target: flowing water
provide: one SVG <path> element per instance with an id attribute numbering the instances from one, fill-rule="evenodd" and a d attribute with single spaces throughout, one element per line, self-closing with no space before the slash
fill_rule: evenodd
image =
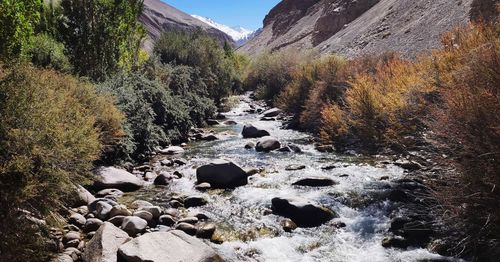
<path id="1" fill-rule="evenodd" d="M 207 242 L 214 248 L 228 261 L 388 261 L 424 261 L 428 259 L 443 258 L 424 249 L 403 250 L 383 248 L 381 243 L 390 225 L 389 213 L 394 208 L 392 203 L 377 196 L 386 191 L 392 180 L 402 177 L 404 170 L 385 161 L 383 157 L 365 157 L 354 155 L 342 155 L 318 152 L 314 148 L 311 137 L 307 134 L 291 130 L 283 129 L 281 121 L 259 121 L 259 115 L 246 113 L 252 102 L 247 96 L 242 96 L 238 105 L 226 115 L 228 119 L 236 121 L 239 125 L 229 126 L 223 125 L 211 128 L 221 139 L 213 142 L 197 142 L 189 144 L 183 157 L 188 160 L 188 164 L 175 169 L 184 174 L 183 178 L 174 181 L 167 189 L 163 188 L 148 187 L 137 193 L 132 197 L 159 203 L 166 192 L 175 192 L 182 195 L 203 195 L 209 202 L 206 206 L 197 208 L 190 208 L 188 212 L 202 212 L 218 225 L 216 235 L 225 242 L 221 244 Z M 283 217 L 266 213 L 271 204 L 271 198 L 278 197 L 296 196 L 317 202 L 335 211 L 339 217 L 319 227 L 311 228 L 299 228 L 288 234 L 282 228 Z M 229 159 L 246 169 L 261 168 L 265 171 L 249 177 L 249 184 L 232 190 L 212 190 L 203 193 L 194 189 L 196 167 L 219 158 Z M 304 153 L 287 153 L 281 152 L 261 153 L 243 148 L 245 144 L 256 139 L 243 139 L 240 135 L 243 125 L 247 123 L 253 124 L 268 131 L 283 144 L 292 143 L 300 146 Z M 321 188 L 292 186 L 297 179 L 312 176 L 322 176 L 334 179 L 339 184 Z M 305 165 L 306 169 L 295 171 L 285 171 L 286 166 L 293 164 Z M 324 170 L 320 167 L 335 165 L 332 170 Z M 344 228 L 336 228 L 339 222 L 346 223 Z"/>

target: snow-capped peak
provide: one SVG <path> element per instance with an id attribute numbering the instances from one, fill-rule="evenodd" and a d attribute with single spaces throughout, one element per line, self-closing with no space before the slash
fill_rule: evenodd
<path id="1" fill-rule="evenodd" d="M 236 43 L 246 42 L 248 39 L 255 31 L 247 29 L 244 28 L 240 26 L 230 27 L 229 26 L 218 23 L 209 18 L 204 17 L 196 15 L 191 16 L 195 18 L 229 35 Z"/>

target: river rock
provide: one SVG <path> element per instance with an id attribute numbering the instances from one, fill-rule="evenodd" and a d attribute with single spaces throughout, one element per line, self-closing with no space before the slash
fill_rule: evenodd
<path id="1" fill-rule="evenodd" d="M 130 210 L 124 205 L 115 205 L 111 210 L 109 215 L 111 219 L 112 218 L 116 216 L 131 216 L 132 214 Z"/>
<path id="2" fill-rule="evenodd" d="M 336 150 L 335 149 L 333 145 L 315 145 L 315 149 L 320 152 L 327 153 L 332 153 Z"/>
<path id="3" fill-rule="evenodd" d="M 173 178 L 172 176 L 166 173 L 160 173 L 154 180 L 154 185 L 163 185 L 161 186 L 169 185 Z"/>
<path id="4" fill-rule="evenodd" d="M 118 215 L 119 216 L 115 216 L 109 219 L 107 222 L 111 223 L 116 226 L 119 227 L 122 225 L 123 221 L 126 216 Z"/>
<path id="5" fill-rule="evenodd" d="M 167 232 L 157 232 L 145 234 L 122 245 L 119 249 L 119 256 L 126 262 L 160 262 L 173 261 L 206 262 L 221 262 L 223 261 L 212 248 L 207 245 L 200 240 L 190 236 L 183 232 L 178 230 Z"/>
<path id="6" fill-rule="evenodd" d="M 104 189 L 98 192 L 97 192 L 96 196 L 98 197 L 107 198 L 105 197 L 121 198 L 119 197 L 123 196 L 124 192 L 118 189 L 114 188 L 110 188 L 108 189 Z"/>
<path id="7" fill-rule="evenodd" d="M 214 141 L 219 139 L 218 137 L 212 134 L 210 134 L 206 135 L 201 136 L 201 138 L 200 139 L 204 141 Z"/>
<path id="8" fill-rule="evenodd" d="M 81 186 L 80 185 L 76 185 L 76 194 L 74 206 L 76 207 L 77 206 L 87 205 L 95 201 L 96 199 L 88 190 Z"/>
<path id="9" fill-rule="evenodd" d="M 399 160 L 397 161 L 393 164 L 409 171 L 414 171 L 419 170 L 423 167 L 418 163 L 413 161 L 403 160 Z"/>
<path id="10" fill-rule="evenodd" d="M 206 123 L 211 126 L 218 125 L 220 124 L 220 122 L 214 119 L 208 119 L 207 118 Z"/>
<path id="11" fill-rule="evenodd" d="M 127 233 L 110 223 L 106 222 L 99 229 L 91 240 L 87 244 L 82 258 L 84 262 L 116 262 L 118 258 L 117 257 L 117 253 L 119 248 L 123 243 L 127 242 L 130 238 Z"/>
<path id="12" fill-rule="evenodd" d="M 283 230 L 286 232 L 291 232 L 297 228 L 296 222 L 295 224 L 292 220 L 288 219 L 285 219 L 287 220 L 283 221 Z"/>
<path id="13" fill-rule="evenodd" d="M 144 200 L 134 200 L 136 201 L 132 202 L 131 207 L 135 209 L 138 209 L 142 207 L 148 206 L 152 206 L 154 205 L 149 202 Z"/>
<path id="14" fill-rule="evenodd" d="M 86 221 L 86 218 L 82 215 L 78 213 L 75 213 L 71 215 L 68 220 L 69 223 L 78 227 L 81 228 L 85 225 Z"/>
<path id="15" fill-rule="evenodd" d="M 298 198 L 281 198 L 277 197 L 272 199 L 272 209 L 275 214 L 281 215 L 289 218 L 299 226 L 302 227 L 313 227 L 318 226 L 330 220 L 335 217 L 335 213 L 327 208 L 320 206 L 304 199 Z"/>
<path id="16" fill-rule="evenodd" d="M 185 151 L 182 147 L 176 146 L 172 146 L 168 147 L 159 151 L 159 153 L 169 155 L 175 155 L 184 153 Z"/>
<path id="17" fill-rule="evenodd" d="M 115 188 L 119 189 L 123 191 L 134 191 L 141 188 L 143 185 L 143 181 L 142 181 L 134 175 L 125 170 L 112 167 L 99 167 L 96 172 L 96 179 L 93 186 L 97 190 L 109 188 Z"/>
<path id="18" fill-rule="evenodd" d="M 307 177 L 309 178 L 304 178 L 297 181 L 292 184 L 292 185 L 305 186 L 316 187 L 320 187 L 331 186 L 337 184 L 335 181 L 329 178 L 323 177 Z"/>
<path id="19" fill-rule="evenodd" d="M 73 231 L 69 231 L 71 232 L 66 233 L 63 238 L 63 243 L 69 243 L 67 242 L 74 240 L 78 240 L 78 242 L 81 238 L 81 234 L 79 232 Z"/>
<path id="20" fill-rule="evenodd" d="M 128 233 L 130 236 L 134 236 L 140 233 L 144 232 L 148 224 L 149 223 L 145 220 L 139 217 L 135 216 L 128 216 L 130 217 L 125 217 L 121 226 L 121 229 Z"/>
<path id="21" fill-rule="evenodd" d="M 103 201 L 99 201 L 98 203 L 97 201 L 95 213 L 96 217 L 102 220 L 106 220 L 109 218 L 111 210 L 112 210 L 113 206 L 108 203 Z"/>
<path id="22" fill-rule="evenodd" d="M 173 217 L 169 215 L 163 215 L 159 217 L 159 223 L 160 225 L 171 226 L 175 224 L 175 221 Z"/>
<path id="23" fill-rule="evenodd" d="M 178 223 L 184 223 L 193 224 L 193 225 L 197 223 L 198 223 L 199 219 L 197 217 L 191 216 L 193 217 L 186 217 L 179 220 Z"/>
<path id="24" fill-rule="evenodd" d="M 229 121 L 225 121 L 224 124 L 227 125 L 237 125 L 238 123 L 232 120 L 227 120 Z"/>
<path id="25" fill-rule="evenodd" d="M 200 225 L 197 230 L 196 235 L 197 237 L 207 239 L 211 239 L 216 229 L 216 225 L 212 223 L 207 223 Z"/>
<path id="26" fill-rule="evenodd" d="M 211 187 L 210 183 L 203 182 L 205 183 L 201 183 L 195 186 L 195 190 L 196 189 L 200 191 L 205 191 L 210 189 Z"/>
<path id="27" fill-rule="evenodd" d="M 137 210 L 146 211 L 152 214 L 153 218 L 155 219 L 159 218 L 162 213 L 162 211 L 160 207 L 158 206 L 143 206 L 145 207 L 141 207 Z"/>
<path id="28" fill-rule="evenodd" d="M 258 138 L 268 136 L 270 136 L 269 132 L 265 130 L 261 129 L 249 124 L 248 124 L 243 127 L 242 136 L 245 138 Z"/>
<path id="29" fill-rule="evenodd" d="M 255 149 L 256 147 L 256 151 L 261 152 L 269 152 L 280 148 L 281 146 L 280 142 L 275 138 L 270 136 L 265 136 L 267 137 L 262 137 L 257 143 Z"/>
<path id="30" fill-rule="evenodd" d="M 58 254 L 57 256 L 50 260 L 50 262 L 73 262 L 73 258 L 70 255 L 66 254 Z"/>
<path id="31" fill-rule="evenodd" d="M 191 196 L 184 199 L 184 206 L 187 208 L 191 207 L 195 207 L 202 206 L 207 204 L 207 200 L 200 196 Z"/>
<path id="32" fill-rule="evenodd" d="M 203 183 L 205 182 L 210 183 L 211 186 L 217 188 L 232 188 L 245 185 L 248 183 L 247 176 L 246 172 L 242 168 L 235 164 L 226 160 L 216 160 L 211 163 L 200 167 L 196 170 L 196 174 L 198 183 Z"/>
<path id="33" fill-rule="evenodd" d="M 133 216 L 139 217 L 145 220 L 149 223 L 153 221 L 153 216 L 150 212 L 143 210 L 139 210 L 135 212 L 134 211 Z"/>
<path id="34" fill-rule="evenodd" d="M 275 117 L 279 115 L 282 111 L 279 109 L 277 108 L 273 108 L 263 112 L 262 115 L 264 117 Z"/>
<path id="35" fill-rule="evenodd" d="M 99 219 L 95 218 L 88 218 L 85 224 L 84 228 L 84 232 L 90 232 L 98 230 L 99 228 L 103 223 L 103 221 Z"/>
<path id="36" fill-rule="evenodd" d="M 243 147 L 246 149 L 251 149 L 255 148 L 255 143 L 253 142 L 249 142 Z"/>
<path id="37" fill-rule="evenodd" d="M 183 222 L 182 223 L 178 223 L 175 228 L 175 229 L 180 230 L 184 232 L 189 235 L 193 236 L 196 235 L 197 230 L 195 226 L 191 224 Z"/>

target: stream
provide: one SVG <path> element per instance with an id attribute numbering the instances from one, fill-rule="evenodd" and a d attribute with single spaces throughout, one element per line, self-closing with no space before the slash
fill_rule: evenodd
<path id="1" fill-rule="evenodd" d="M 174 180 L 166 187 L 148 186 L 141 190 L 127 195 L 130 199 L 142 199 L 164 206 L 169 196 L 175 194 L 187 196 L 202 196 L 209 201 L 207 205 L 186 210 L 186 214 L 200 212 L 208 216 L 217 226 L 215 235 L 222 243 L 207 242 L 227 261 L 371 261 L 426 261 L 436 259 L 447 259 L 420 248 L 404 250 L 382 247 L 382 242 L 390 226 L 390 214 L 393 209 L 393 203 L 379 196 L 390 187 L 391 181 L 404 176 L 404 170 L 392 164 L 382 156 L 343 155 L 334 153 L 320 153 L 314 148 L 313 139 L 309 134 L 282 128 L 283 123 L 279 121 L 261 121 L 258 113 L 247 113 L 251 105 L 256 103 L 247 96 L 241 96 L 237 105 L 230 112 L 224 113 L 228 120 L 236 121 L 237 125 L 218 125 L 206 129 L 218 136 L 220 140 L 212 141 L 199 141 L 189 143 L 181 157 L 187 160 L 187 164 L 176 168 L 160 167 L 157 163 L 155 168 L 162 168 L 169 172 L 178 171 L 183 174 L 182 178 Z M 337 213 L 338 217 L 318 227 L 308 228 L 298 228 L 289 233 L 284 231 L 282 225 L 285 218 L 269 213 L 272 198 L 296 196 L 310 200 L 329 208 Z M 248 185 L 231 190 L 214 189 L 202 193 L 194 188 L 196 180 L 196 168 L 220 158 L 231 160 L 245 169 L 261 169 L 260 173 L 250 176 Z M 266 130 L 283 144 L 292 143 L 302 148 L 302 153 L 273 152 L 267 153 L 257 152 L 253 149 L 244 149 L 245 144 L 250 141 L 255 142 L 259 139 L 242 139 L 241 132 L 244 124 L 252 124 Z M 335 180 L 338 184 L 326 187 L 312 187 L 292 186 L 297 179 L 315 176 L 327 177 Z M 293 171 L 284 170 L 290 165 L 305 165 L 305 169 Z M 326 170 L 321 167 L 336 166 Z"/>

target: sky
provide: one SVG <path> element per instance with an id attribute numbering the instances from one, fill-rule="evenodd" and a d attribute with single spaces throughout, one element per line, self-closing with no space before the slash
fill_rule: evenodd
<path id="1" fill-rule="evenodd" d="M 262 27 L 262 22 L 265 16 L 280 0 L 161 0 L 186 13 L 198 15 L 210 18 L 216 22 L 230 26 L 241 26 L 245 28 L 255 30 Z"/>

